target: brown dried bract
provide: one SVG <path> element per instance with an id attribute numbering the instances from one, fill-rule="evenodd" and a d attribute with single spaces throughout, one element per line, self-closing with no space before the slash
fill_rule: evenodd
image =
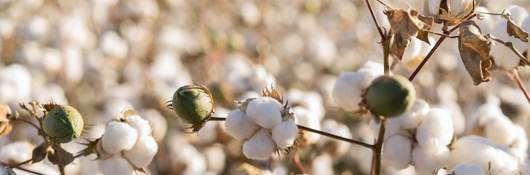
<path id="1" fill-rule="evenodd" d="M 509 35 L 519 39 L 524 42 L 528 42 L 529 40 L 528 41 L 529 34 L 516 24 L 515 23 L 511 18 L 507 17 L 507 32 Z"/>
<path id="2" fill-rule="evenodd" d="M 384 13 L 386 14 L 391 26 L 390 31 L 390 35 L 393 35 L 392 43 L 390 49 L 390 54 L 401 60 L 405 49 L 408 45 L 411 38 L 416 37 L 428 43 L 428 31 L 432 25 L 429 24 L 433 22 L 432 18 L 424 17 L 419 15 L 418 11 L 411 9 L 407 10 L 401 9 L 394 9 L 390 10 L 386 10 Z"/>
<path id="3" fill-rule="evenodd" d="M 468 72 L 472 78 L 475 85 L 477 85 L 483 82 L 486 82 L 490 80 L 490 74 L 493 67 L 493 63 L 490 55 L 489 55 L 491 47 L 491 41 L 482 34 L 480 29 L 478 25 L 473 21 L 465 21 L 460 28 L 459 45 L 459 50 L 461 58 Z"/>

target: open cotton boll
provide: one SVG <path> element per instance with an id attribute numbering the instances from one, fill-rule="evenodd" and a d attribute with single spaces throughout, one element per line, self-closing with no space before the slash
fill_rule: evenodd
<path id="1" fill-rule="evenodd" d="M 472 0 L 450 0 L 452 1 L 448 1 L 448 5 L 450 10 L 450 13 L 454 15 L 458 15 L 463 13 L 467 11 L 472 9 L 472 3 L 474 3 L 474 1 Z"/>
<path id="2" fill-rule="evenodd" d="M 289 119 L 275 126 L 272 130 L 272 137 L 277 146 L 282 149 L 285 149 L 293 145 L 298 135 L 298 128 L 295 123 L 292 119 Z"/>
<path id="3" fill-rule="evenodd" d="M 496 100 L 490 101 L 478 107 L 478 109 L 471 114 L 467 119 L 466 124 L 466 128 L 468 133 L 472 133 L 484 126 L 486 122 L 495 118 L 505 117 L 500 108 L 500 101 L 497 100 L 499 99 L 494 99 Z"/>
<path id="4" fill-rule="evenodd" d="M 312 172 L 313 174 L 317 174 L 328 175 L 335 174 L 333 168 L 333 158 L 328 154 L 324 153 L 324 154 L 318 156 L 313 159 L 312 164 Z"/>
<path id="5" fill-rule="evenodd" d="M 400 124 L 402 129 L 410 129 L 417 128 L 425 116 L 430 110 L 429 104 L 424 100 L 422 99 L 416 99 L 413 105 L 409 110 L 402 114 L 396 117 Z"/>
<path id="6" fill-rule="evenodd" d="M 451 117 L 452 117 L 452 121 L 454 132 L 455 135 L 459 135 L 463 133 L 465 130 L 466 125 L 465 120 L 466 120 L 462 111 L 459 104 L 457 102 L 453 101 L 454 102 L 446 102 L 439 104 L 436 105 L 436 107 L 443 109 L 448 112 Z"/>
<path id="7" fill-rule="evenodd" d="M 336 81 L 332 91 L 332 96 L 334 101 L 336 105 L 347 111 L 355 111 L 359 110 L 359 104 L 363 98 L 361 97 L 362 89 L 360 79 L 361 79 L 360 75 L 353 72 L 344 72 L 339 75 Z"/>
<path id="8" fill-rule="evenodd" d="M 430 175 L 439 169 L 445 166 L 448 160 L 449 156 L 449 150 L 446 146 L 440 145 L 430 145 L 426 147 L 419 145 L 414 147 L 412 155 L 412 160 L 414 163 L 416 171 L 418 175 Z"/>
<path id="9" fill-rule="evenodd" d="M 424 3 L 428 3 L 426 5 L 427 9 L 426 10 L 428 11 L 424 12 L 424 13 L 429 16 L 433 16 L 438 14 L 439 13 L 440 5 L 442 0 L 425 0 Z"/>
<path id="10" fill-rule="evenodd" d="M 17 141 L 19 142 L 14 142 L 4 145 L 2 145 L 2 149 L 0 149 L 0 161 L 3 162 L 22 162 L 27 160 L 31 158 L 32 156 L 32 150 L 33 150 L 35 146 L 30 143 L 26 141 Z"/>
<path id="11" fill-rule="evenodd" d="M 385 140 L 390 137 L 397 134 L 401 133 L 405 133 L 401 128 L 400 124 L 400 120 L 396 118 L 388 118 L 386 122 L 386 127 L 384 136 Z M 369 122 L 370 127 L 372 130 L 375 136 L 379 135 L 380 123 L 379 121 L 378 123 L 375 119 L 371 119 Z"/>
<path id="12" fill-rule="evenodd" d="M 314 113 L 313 115 L 317 117 L 319 120 L 324 117 L 325 111 L 323 103 L 323 100 L 320 94 L 316 92 L 310 91 L 303 91 L 296 89 L 291 89 L 287 94 L 287 99 L 289 100 L 290 104 L 294 104 L 304 108 Z"/>
<path id="13" fill-rule="evenodd" d="M 517 174 L 518 168 L 518 161 L 509 153 L 507 148 L 502 146 L 493 144 L 488 140 L 484 138 L 477 136 L 471 136 L 462 137 L 452 144 L 452 148 L 448 164 L 449 167 L 454 167 L 460 164 L 476 164 L 481 166 L 484 171 L 491 170 L 492 175 Z"/>
<path id="14" fill-rule="evenodd" d="M 249 102 L 247 106 L 246 111 L 247 116 L 251 119 L 257 124 L 264 128 L 271 129 L 282 121 L 281 110 L 282 110 L 282 106 L 278 101 L 273 98 L 269 97 L 261 97 L 253 100 Z"/>
<path id="15" fill-rule="evenodd" d="M 230 135 L 236 139 L 241 141 L 250 138 L 260 127 L 249 118 L 247 117 L 245 113 L 238 109 L 231 111 L 228 115 L 224 124 L 225 126 L 225 131 Z"/>
<path id="16" fill-rule="evenodd" d="M 142 135 L 138 140 L 133 148 L 129 150 L 124 152 L 125 159 L 126 158 L 137 168 L 141 168 L 146 167 L 150 163 L 157 152 L 158 150 L 158 146 L 155 140 L 152 136 Z"/>
<path id="17" fill-rule="evenodd" d="M 450 172 L 451 172 L 455 175 L 486 175 L 483 169 L 479 165 L 473 164 L 460 164 L 453 168 Z"/>
<path id="18" fill-rule="evenodd" d="M 335 134 L 336 135 L 347 138 L 351 138 L 352 136 L 350 131 L 348 127 L 345 125 L 334 120 L 330 119 L 327 119 L 322 122 L 322 131 Z M 342 155 L 346 153 L 350 148 L 351 144 L 348 143 L 335 140 L 324 137 L 323 136 L 320 140 L 319 144 L 325 144 L 331 142 L 335 143 L 335 147 L 332 152 L 336 155 Z"/>
<path id="19" fill-rule="evenodd" d="M 496 144 L 511 145 L 514 141 L 516 134 L 514 129 L 514 124 L 506 117 L 499 117 L 487 121 L 485 125 L 484 124 L 485 134 L 486 138 Z"/>
<path id="20" fill-rule="evenodd" d="M 227 154 L 226 155 L 223 149 L 223 145 L 217 144 L 216 145 L 206 148 L 203 152 L 207 160 L 208 170 L 211 171 L 216 172 L 213 174 L 219 174 L 224 171 Z"/>
<path id="21" fill-rule="evenodd" d="M 132 127 L 126 123 L 113 121 L 109 123 L 108 122 L 105 132 L 102 137 L 101 141 L 102 147 L 107 153 L 114 154 L 124 150 L 130 150 L 135 144 L 138 137 L 137 131 Z"/>
<path id="22" fill-rule="evenodd" d="M 320 130 L 320 123 L 319 118 L 305 108 L 299 107 L 296 107 L 292 108 L 294 115 L 296 119 L 296 123 L 300 125 L 314 129 Z M 313 143 L 317 141 L 320 137 L 320 135 L 312 132 L 302 131 L 302 136 L 305 140 L 305 141 L 309 143 Z"/>
<path id="23" fill-rule="evenodd" d="M 404 136 L 398 134 L 390 137 L 386 140 L 385 141 L 383 150 L 383 154 L 382 158 L 384 163 L 397 169 L 402 169 L 407 168 L 410 162 L 411 152 L 411 148 L 412 140 Z"/>
<path id="24" fill-rule="evenodd" d="M 527 157 L 526 152 L 528 148 L 528 141 L 526 132 L 523 127 L 522 127 L 518 125 L 514 125 L 515 139 L 513 143 L 510 146 L 514 151 L 516 155 L 520 160 L 524 160 Z"/>
<path id="25" fill-rule="evenodd" d="M 480 15 L 481 19 L 478 19 L 476 18 L 472 20 L 478 25 L 482 32 L 482 34 L 489 34 L 491 33 L 493 29 L 493 25 L 497 23 L 496 19 L 498 19 L 498 17 L 496 17 L 489 15 Z M 490 13 L 490 11 L 486 8 L 482 6 L 475 8 L 476 13 L 477 12 L 486 13 Z"/>
<path id="26" fill-rule="evenodd" d="M 528 14 L 525 8 L 522 7 L 517 5 L 510 5 L 507 9 L 506 7 L 506 12 L 507 10 L 510 14 L 511 19 L 517 24 L 520 25 L 523 21 L 528 15 Z"/>
<path id="27" fill-rule="evenodd" d="M 249 84 L 253 87 L 251 88 L 255 90 L 260 90 L 264 87 L 270 86 L 275 84 L 276 81 L 275 80 L 274 76 L 268 72 L 267 71 L 264 66 L 260 65 L 258 65 L 253 69 L 249 79 L 250 80 Z"/>
<path id="28" fill-rule="evenodd" d="M 274 151 L 275 146 L 270 134 L 267 130 L 263 129 L 260 129 L 254 136 L 248 140 L 243 144 L 242 151 L 245 156 L 250 159 L 259 160 L 264 160 L 269 159 Z"/>
<path id="29" fill-rule="evenodd" d="M 453 126 L 451 117 L 448 112 L 442 109 L 438 108 L 432 108 L 426 116 L 420 125 L 417 129 L 416 134 L 416 138 L 419 144 L 423 146 L 426 146 L 433 143 L 433 141 L 441 145 L 447 145 L 451 142 L 454 132 Z"/>
<path id="30" fill-rule="evenodd" d="M 134 170 L 127 160 L 126 160 L 119 155 L 115 155 L 107 159 L 99 160 L 98 161 L 98 167 L 100 171 L 103 175 L 118 175 L 116 174 L 125 175 L 130 175 L 134 174 Z"/>
<path id="31" fill-rule="evenodd" d="M 148 121 L 142 118 L 141 116 L 137 115 L 132 115 L 127 117 L 127 121 L 126 122 L 138 132 L 138 136 L 151 135 L 152 130 L 150 125 Z"/>

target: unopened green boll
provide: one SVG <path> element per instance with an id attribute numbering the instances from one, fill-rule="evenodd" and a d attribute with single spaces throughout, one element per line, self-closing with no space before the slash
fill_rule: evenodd
<path id="1" fill-rule="evenodd" d="M 368 88 L 365 95 L 365 101 L 368 108 L 372 114 L 379 116 L 388 117 L 393 117 L 398 115 L 406 111 L 411 107 L 415 100 L 415 96 L 416 96 L 414 87 L 411 82 L 402 76 L 395 75 L 393 76 L 382 76 L 374 80 Z"/>
<path id="2" fill-rule="evenodd" d="M 214 110 L 214 106 L 213 101 L 211 94 L 207 88 L 202 86 L 190 85 L 180 87 L 175 93 L 174 93 L 171 106 L 173 107 L 173 109 L 178 116 L 187 122 L 193 125 L 196 130 L 195 126 L 200 126 L 210 117 Z"/>
<path id="3" fill-rule="evenodd" d="M 69 142 L 78 137 L 82 134 L 84 126 L 84 122 L 82 117 L 80 113 L 74 108 L 70 106 L 66 105 L 54 105 L 48 112 L 43 121 L 43 128 L 44 132 L 54 140 L 60 143 L 65 143 Z"/>

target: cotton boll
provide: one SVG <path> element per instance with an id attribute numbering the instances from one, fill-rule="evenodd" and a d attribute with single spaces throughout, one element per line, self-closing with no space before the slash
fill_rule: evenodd
<path id="1" fill-rule="evenodd" d="M 327 119 L 322 122 L 322 131 L 332 133 L 339 136 L 347 138 L 351 138 L 352 137 L 351 133 L 349 129 L 346 125 L 343 124 L 331 119 Z M 334 155 L 342 155 L 346 153 L 350 148 L 351 146 L 352 145 L 346 142 L 342 142 L 324 137 L 323 136 L 320 140 L 319 144 L 325 144 L 331 142 L 333 143 L 333 148 L 332 150 Z"/>
<path id="2" fill-rule="evenodd" d="M 479 165 L 473 164 L 460 164 L 453 168 L 454 169 L 449 172 L 451 172 L 455 175 L 486 175 L 483 169 Z"/>
<path id="3" fill-rule="evenodd" d="M 384 72 L 384 66 L 382 64 L 372 61 L 368 61 L 366 62 L 362 65 L 360 69 L 367 69 L 371 70 L 376 74 L 382 75 Z"/>
<path id="4" fill-rule="evenodd" d="M 290 120 L 283 121 L 283 122 L 275 126 L 272 130 L 272 137 L 277 146 L 282 149 L 285 149 L 293 145 L 298 135 L 298 129 L 294 121 L 290 119 Z"/>
<path id="5" fill-rule="evenodd" d="M 337 49 L 336 44 L 335 44 L 333 39 L 328 36 L 324 33 L 320 33 L 311 37 L 310 37 L 308 42 L 309 46 L 310 57 L 314 63 L 320 65 L 324 66 L 328 66 L 331 65 L 336 57 L 337 53 Z"/>
<path id="6" fill-rule="evenodd" d="M 254 136 L 248 140 L 243 144 L 242 151 L 245 156 L 250 159 L 259 160 L 264 160 L 269 159 L 274 151 L 274 143 L 269 132 L 267 130 L 261 129 Z"/>
<path id="7" fill-rule="evenodd" d="M 23 101 L 29 99 L 31 94 L 32 78 L 30 71 L 23 66 L 18 64 L 13 64 L 6 67 L 0 67 L 0 82 L 2 82 L 0 85 L 0 100 L 8 102 Z"/>
<path id="8" fill-rule="evenodd" d="M 251 137 L 260 127 L 249 118 L 247 117 L 245 113 L 238 109 L 237 109 L 230 112 L 227 117 L 224 126 L 225 124 L 225 131 L 230 135 L 236 139 L 242 141 L 240 140 L 245 140 Z"/>
<path id="9" fill-rule="evenodd" d="M 402 130 L 401 129 L 400 124 L 400 120 L 396 118 L 391 118 L 386 120 L 385 132 L 384 136 L 385 140 L 390 137 L 397 134 L 404 133 L 406 133 Z M 381 122 L 377 122 L 375 119 L 371 119 L 369 123 L 370 127 L 372 130 L 375 136 L 379 135 L 380 123 Z"/>
<path id="10" fill-rule="evenodd" d="M 261 18 L 261 15 L 259 9 L 254 2 L 243 2 L 240 8 L 240 14 L 246 24 L 253 26 L 259 23 Z"/>
<path id="11" fill-rule="evenodd" d="M 456 135 L 460 135 L 461 134 L 465 131 L 465 127 L 466 125 L 465 120 L 466 120 L 462 111 L 459 104 L 456 102 L 447 102 L 440 104 L 436 105 L 436 107 L 443 109 L 449 113 L 452 118 L 452 122 L 454 130 L 454 134 Z"/>
<path id="12" fill-rule="evenodd" d="M 322 98 L 319 93 L 311 91 L 303 91 L 295 89 L 291 89 L 287 94 L 287 99 L 289 100 L 290 104 L 295 104 L 294 106 L 298 105 L 299 106 L 304 108 L 314 113 L 313 116 L 317 117 L 319 120 L 323 118 L 325 113 L 325 111 Z"/>
<path id="13" fill-rule="evenodd" d="M 275 85 L 275 81 L 276 83 L 274 76 L 269 73 L 263 66 L 259 65 L 255 67 L 254 68 L 249 78 L 250 82 L 249 83 L 255 91 L 256 90 L 260 90 L 265 87 L 272 86 L 270 85 Z"/>
<path id="14" fill-rule="evenodd" d="M 281 110 L 282 110 L 282 106 L 278 101 L 273 98 L 269 97 L 260 97 L 262 98 L 257 98 L 249 102 L 246 111 L 247 116 L 260 126 L 266 128 L 271 129 L 282 121 Z"/>
<path id="15" fill-rule="evenodd" d="M 19 142 L 14 142 L 4 145 L 2 145 L 2 149 L 0 149 L 0 161 L 3 162 L 12 162 L 17 163 L 25 161 L 31 158 L 32 156 L 32 150 L 33 150 L 35 146 L 28 142 L 24 141 L 17 141 Z"/>
<path id="16" fill-rule="evenodd" d="M 457 15 L 463 14 L 465 12 L 469 10 L 471 10 L 472 6 L 472 2 L 473 3 L 475 2 L 472 0 L 451 0 L 453 1 L 448 1 L 448 5 L 450 10 L 450 13 L 456 16 Z"/>
<path id="17" fill-rule="evenodd" d="M 335 174 L 333 168 L 333 158 L 328 154 L 323 154 L 318 156 L 313 159 L 312 164 L 313 169 L 312 170 L 312 174 L 316 174 L 327 175 Z"/>
<path id="18" fill-rule="evenodd" d="M 137 131 L 132 127 L 127 124 L 122 122 L 113 121 L 108 123 L 104 134 L 101 140 L 102 146 L 105 151 L 111 154 L 115 154 L 121 151 L 126 150 L 130 150 L 135 144 L 138 137 Z"/>
<path id="19" fill-rule="evenodd" d="M 471 114 L 468 118 L 466 122 L 466 128 L 468 133 L 476 133 L 477 131 L 478 130 L 484 126 L 486 122 L 495 118 L 505 117 L 500 108 L 500 101 L 497 99 L 493 101 L 488 101 L 488 102 L 478 107 L 478 109 Z"/>
<path id="20" fill-rule="evenodd" d="M 448 112 L 442 109 L 438 108 L 432 108 L 426 116 L 418 128 L 416 134 L 416 138 L 418 142 L 421 146 L 426 146 L 431 144 L 436 143 L 442 146 L 447 145 L 451 142 L 454 132 L 452 121 L 451 117 Z"/>
<path id="21" fill-rule="evenodd" d="M 124 175 L 131 175 L 135 172 L 134 171 L 133 167 L 123 158 L 119 155 L 115 155 L 107 159 L 99 160 L 98 161 L 98 165 L 100 172 L 104 175 L 113 175 L 117 174 Z"/>
<path id="22" fill-rule="evenodd" d="M 207 159 L 207 163 L 208 167 L 209 170 L 214 172 L 217 174 L 222 173 L 225 167 L 226 155 L 221 145 L 215 145 L 205 149 L 203 152 Z"/>
<path id="23" fill-rule="evenodd" d="M 506 117 L 499 117 L 492 120 L 486 121 L 488 122 L 484 125 L 485 131 L 485 137 L 494 143 L 497 144 L 511 145 L 513 142 L 515 138 L 516 134 L 515 132 L 513 123 Z"/>
<path id="24" fill-rule="evenodd" d="M 528 14 L 525 8 L 522 7 L 517 5 L 511 5 L 505 10 L 508 11 L 510 14 L 511 19 L 515 22 L 515 23 L 520 25 L 523 21 L 528 15 Z"/>
<path id="25" fill-rule="evenodd" d="M 430 145 L 426 147 L 422 146 L 415 146 L 413 150 L 412 157 L 412 161 L 413 161 L 418 175 L 429 175 L 441 168 L 444 167 L 448 160 L 449 156 L 449 150 L 446 146 L 440 145 Z"/>
<path id="26" fill-rule="evenodd" d="M 429 104 L 423 100 L 421 99 L 416 99 L 412 107 L 406 112 L 396 117 L 400 124 L 402 129 L 412 129 L 417 128 L 423 119 L 428 113 L 430 110 Z"/>
<path id="27" fill-rule="evenodd" d="M 314 129 L 320 130 L 320 122 L 317 116 L 316 116 L 305 108 L 299 107 L 295 107 L 292 109 L 296 119 L 296 123 L 300 125 Z M 312 132 L 302 131 L 302 136 L 305 140 L 305 141 L 309 143 L 313 143 L 317 141 L 320 137 L 320 135 Z"/>
<path id="28" fill-rule="evenodd" d="M 108 31 L 103 34 L 103 35 L 100 41 L 100 46 L 103 52 L 108 55 L 114 58 L 122 59 L 126 57 L 127 55 L 128 49 L 128 45 L 127 41 L 121 38 L 118 34 L 113 31 Z"/>
<path id="29" fill-rule="evenodd" d="M 383 154 L 382 158 L 384 163 L 397 169 L 402 169 L 407 168 L 410 162 L 411 148 L 412 140 L 404 136 L 400 135 L 396 135 L 389 137 L 384 143 Z"/>
<path id="30" fill-rule="evenodd" d="M 137 168 L 141 168 L 145 167 L 150 164 L 153 158 L 157 152 L 158 150 L 158 146 L 155 140 L 152 136 L 144 135 L 142 135 L 138 140 L 132 149 L 129 150 L 124 152 L 125 159 L 126 158 L 131 162 L 133 166 Z"/>
<path id="31" fill-rule="evenodd" d="M 527 158 L 528 157 L 526 153 L 528 148 L 528 141 L 526 132 L 523 127 L 522 127 L 518 125 L 514 125 L 515 139 L 513 143 L 510 146 L 514 151 L 517 157 L 521 160 L 523 160 Z"/>
<path id="32" fill-rule="evenodd" d="M 168 128 L 168 124 L 166 118 L 156 110 L 152 109 L 148 109 L 140 112 L 142 116 L 144 116 L 147 121 L 148 119 L 148 121 L 152 127 L 152 134 L 156 141 L 161 141 L 165 136 Z"/>
<path id="33" fill-rule="evenodd" d="M 138 136 L 151 135 L 152 130 L 150 125 L 148 121 L 142 118 L 141 116 L 137 115 L 132 115 L 127 117 L 126 122 L 138 132 Z"/>
<path id="34" fill-rule="evenodd" d="M 220 125 L 222 125 L 222 123 L 218 122 L 206 122 L 203 126 L 197 133 L 198 139 L 197 141 L 200 143 L 210 143 L 216 141 L 216 140 L 218 137 L 218 132 L 217 134 Z"/>
<path id="35" fill-rule="evenodd" d="M 355 111 L 359 110 L 359 104 L 362 99 L 361 95 L 363 89 L 367 88 L 372 81 L 374 79 L 379 76 L 374 69 L 363 68 L 357 72 L 345 72 L 340 74 L 333 88 L 332 93 L 334 100 L 337 105 L 345 110 L 350 111 Z"/>
<path id="36" fill-rule="evenodd" d="M 455 167 L 460 164 L 476 164 L 481 166 L 484 171 L 491 169 L 491 173 L 495 175 L 511 174 L 515 174 L 518 170 L 518 161 L 508 152 L 508 148 L 498 145 L 493 144 L 488 140 L 484 138 L 476 136 L 466 136 L 459 139 L 453 144 L 448 164 L 449 167 Z"/>
<path id="37" fill-rule="evenodd" d="M 494 17 L 490 15 L 480 15 L 481 19 L 474 19 L 474 20 L 481 30 L 482 32 L 482 34 L 490 34 L 492 31 L 494 26 L 493 25 L 497 23 L 497 21 L 498 17 Z M 490 13 L 490 12 L 487 8 L 480 6 L 481 7 L 477 7 L 475 11 L 478 13 Z"/>
<path id="38" fill-rule="evenodd" d="M 427 12 L 423 12 L 425 13 L 429 16 L 433 16 L 438 14 L 439 12 L 440 5 L 442 0 L 426 0 L 423 2 L 427 3 L 427 7 L 428 11 Z"/>

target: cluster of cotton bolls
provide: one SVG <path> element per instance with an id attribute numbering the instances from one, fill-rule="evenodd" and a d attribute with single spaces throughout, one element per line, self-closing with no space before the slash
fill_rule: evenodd
<path id="1" fill-rule="evenodd" d="M 295 120 L 289 113 L 288 109 L 283 106 L 278 100 L 272 97 L 264 96 L 245 101 L 241 108 L 231 111 L 226 118 L 225 127 L 227 133 L 238 140 L 243 141 L 242 152 L 248 158 L 258 160 L 266 160 L 270 158 L 275 151 L 292 147 L 299 134 L 298 128 L 294 120 Z"/>
<path id="2" fill-rule="evenodd" d="M 158 150 L 158 146 L 157 143 L 153 137 L 151 127 L 148 121 L 136 114 L 124 114 L 120 121 L 111 121 L 107 124 L 104 132 L 98 144 L 97 155 L 98 153 L 98 163 L 100 171 L 104 174 L 135 174 L 135 170 L 141 170 L 150 164 Z"/>

